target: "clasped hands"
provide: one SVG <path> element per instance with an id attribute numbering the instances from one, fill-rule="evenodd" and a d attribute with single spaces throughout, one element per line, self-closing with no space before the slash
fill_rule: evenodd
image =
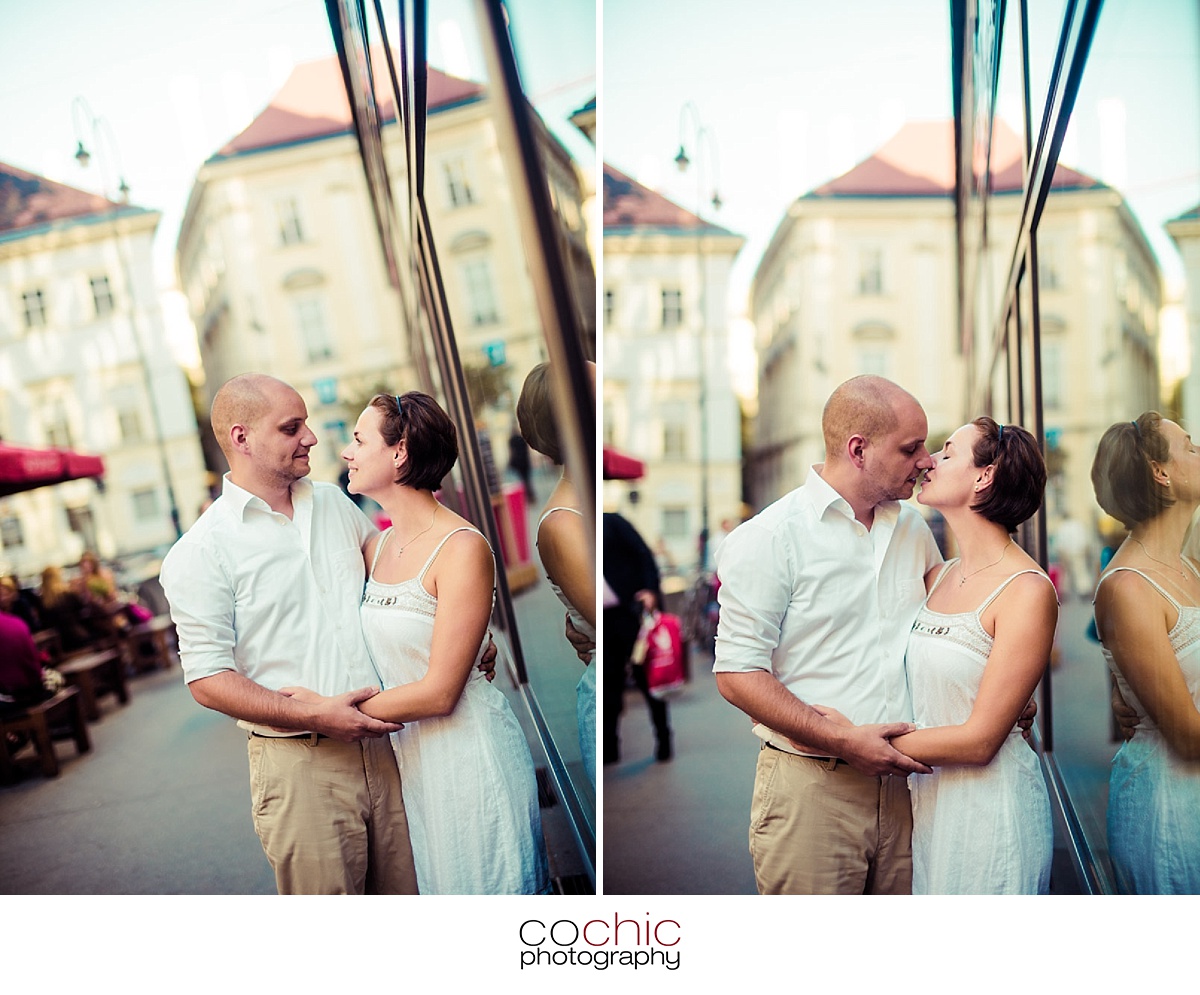
<path id="1" fill-rule="evenodd" d="M 932 768 L 904 754 L 892 744 L 891 739 L 916 731 L 917 727 L 911 723 L 881 723 L 856 726 L 844 715 L 832 707 L 820 705 L 811 705 L 812 709 L 836 726 L 847 730 L 848 741 L 840 752 L 841 758 L 861 773 L 871 776 L 897 775 L 906 776 L 910 773 L 932 774 Z M 1031 726 L 1037 711 L 1036 701 L 1030 700 L 1016 721 L 1028 743 L 1031 739 Z M 793 747 L 802 753 L 820 755 L 826 751 L 789 738 Z"/>
<path id="2" fill-rule="evenodd" d="M 318 710 L 312 725 L 314 731 L 344 742 L 358 742 L 364 739 L 380 737 L 402 729 L 404 724 L 376 719 L 364 713 L 357 707 L 380 692 L 379 687 L 367 687 L 333 696 L 324 696 L 310 689 L 299 686 L 289 686 L 279 689 L 278 693 L 302 704 L 315 706 Z M 489 631 L 488 643 L 477 667 L 489 682 L 494 680 L 497 649 Z M 279 732 L 289 732 L 294 730 L 276 727 Z"/>

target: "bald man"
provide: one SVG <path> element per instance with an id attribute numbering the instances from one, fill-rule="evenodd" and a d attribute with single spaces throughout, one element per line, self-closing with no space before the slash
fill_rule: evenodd
<path id="1" fill-rule="evenodd" d="M 764 894 L 911 893 L 911 812 L 906 775 L 930 770 L 891 747 L 890 738 L 915 729 L 903 663 L 908 634 L 925 594 L 923 578 L 942 558 L 930 531 L 915 508 L 903 504 L 932 460 L 926 448 L 927 420 L 914 396 L 883 377 L 861 376 L 840 385 L 826 402 L 822 422 L 827 460 L 812 467 L 805 483 L 733 531 L 717 551 L 720 613 L 714 670 L 721 695 L 750 716 L 761 743 L 751 812 L 750 845 L 759 891 Z M 815 706 L 834 707 L 854 723 L 852 728 L 833 724 Z"/>
<path id="2" fill-rule="evenodd" d="M 361 633 L 358 612 L 365 574 L 361 547 L 377 530 L 336 485 L 306 480 L 316 437 L 308 426 L 305 402 L 293 388 L 269 375 L 245 374 L 223 385 L 212 402 L 212 427 L 230 465 L 221 495 L 167 554 L 160 576 L 177 628 L 185 680 L 198 703 L 236 718 L 248 735 L 254 825 L 283 894 L 416 893 L 417 887 L 399 774 L 387 735 L 402 726 L 370 718 L 355 706 L 378 691 L 379 681 Z M 284 696 L 275 689 L 294 685 L 312 688 L 324 697 L 312 705 Z"/>

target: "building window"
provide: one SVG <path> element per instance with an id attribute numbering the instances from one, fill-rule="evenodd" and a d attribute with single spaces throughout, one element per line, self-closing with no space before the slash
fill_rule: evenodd
<path id="1" fill-rule="evenodd" d="M 279 226 L 280 244 L 285 246 L 304 242 L 303 228 L 297 203 L 294 198 L 286 198 L 276 202 L 276 209 Z"/>
<path id="2" fill-rule="evenodd" d="M 20 518 L 14 515 L 5 515 L 0 518 L 0 545 L 6 549 L 15 547 L 24 546 L 24 536 L 22 524 Z"/>
<path id="3" fill-rule="evenodd" d="M 135 520 L 146 521 L 159 517 L 159 499 L 157 489 L 153 488 L 146 488 L 133 491 L 131 497 Z"/>
<path id="4" fill-rule="evenodd" d="M 462 271 L 472 323 L 477 326 L 497 323 L 499 319 L 495 299 L 489 261 L 485 258 L 477 258 L 463 263 Z"/>
<path id="5" fill-rule="evenodd" d="M 889 350 L 872 347 L 871 349 L 860 349 L 857 368 L 858 374 L 879 376 L 887 378 L 891 378 Z"/>
<path id="6" fill-rule="evenodd" d="M 1060 344 L 1048 342 L 1043 338 L 1042 345 L 1042 396 L 1043 404 L 1046 409 L 1059 409 L 1062 405 L 1062 353 Z"/>
<path id="7" fill-rule="evenodd" d="M 679 402 L 669 402 L 661 409 L 662 427 L 662 459 L 667 460 L 685 460 L 688 456 L 688 410 Z"/>
<path id="8" fill-rule="evenodd" d="M 30 329 L 46 327 L 47 322 L 47 312 L 45 296 L 43 290 L 39 288 L 24 292 L 22 296 L 23 303 L 25 327 Z"/>
<path id="9" fill-rule="evenodd" d="M 475 203 L 475 198 L 469 180 L 466 160 L 461 157 L 442 162 L 443 172 L 450 207 L 461 207 Z"/>
<path id="10" fill-rule="evenodd" d="M 680 327 L 683 322 L 682 292 L 678 289 L 663 289 L 661 293 L 662 309 L 662 328 L 667 329 Z"/>
<path id="11" fill-rule="evenodd" d="M 306 296 L 293 299 L 293 309 L 297 330 L 306 350 L 309 362 L 317 362 L 333 358 L 334 351 L 322 300 L 316 296 Z"/>
<path id="12" fill-rule="evenodd" d="M 43 411 L 43 423 L 47 444 L 52 447 L 59 448 L 73 448 L 73 434 L 65 411 L 60 404 L 53 407 L 49 407 Z"/>
<path id="13" fill-rule="evenodd" d="M 604 291 L 604 322 L 606 326 L 611 325 L 614 316 L 615 308 L 615 292 L 609 288 Z"/>
<path id="14" fill-rule="evenodd" d="M 1055 244 L 1049 241 L 1039 240 L 1037 246 L 1038 280 L 1039 291 L 1062 289 L 1062 277 L 1058 259 L 1058 253 Z"/>
<path id="15" fill-rule="evenodd" d="M 330 461 L 339 464 L 341 463 L 340 451 L 350 443 L 350 433 L 344 420 L 332 420 L 324 423 L 324 434 L 323 438 L 328 444 L 326 451 L 330 457 Z"/>
<path id="16" fill-rule="evenodd" d="M 103 317 L 113 312 L 115 308 L 115 302 L 108 275 L 90 277 L 90 284 L 94 308 L 95 317 Z"/>
<path id="17" fill-rule="evenodd" d="M 91 507 L 67 507 L 67 514 L 69 526 L 72 532 L 82 535 L 85 539 L 93 534 L 94 522 Z"/>
<path id="18" fill-rule="evenodd" d="M 664 507 L 662 511 L 662 534 L 664 538 L 679 539 L 689 537 L 688 518 L 688 510 L 684 507 Z"/>
<path id="19" fill-rule="evenodd" d="M 129 444 L 142 442 L 144 438 L 139 410 L 133 408 L 126 408 L 118 411 L 118 419 L 122 443 Z"/>
<path id="20" fill-rule="evenodd" d="M 858 293 L 863 296 L 876 296 L 883 294 L 883 255 L 880 249 L 865 249 L 860 252 L 859 264 Z"/>

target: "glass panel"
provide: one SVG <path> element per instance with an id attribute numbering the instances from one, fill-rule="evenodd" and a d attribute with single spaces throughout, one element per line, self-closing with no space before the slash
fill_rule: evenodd
<path id="1" fill-rule="evenodd" d="M 1109 0 L 1104 6 L 1051 191 L 1038 230 L 1045 431 L 1050 477 L 1047 499 L 1050 562 L 1060 591 L 1059 655 L 1053 673 L 1054 755 L 1091 847 L 1102 856 L 1110 851 L 1105 825 L 1113 799 L 1109 797 L 1110 764 L 1119 744 L 1113 734 L 1107 665 L 1093 628 L 1091 600 L 1098 572 L 1125 536 L 1122 525 L 1098 506 L 1090 472 L 1104 430 L 1152 408 L 1184 420 L 1198 409 L 1188 402 L 1197 378 L 1180 379 L 1186 368 L 1183 305 L 1185 286 L 1194 293 L 1198 274 L 1186 274 L 1181 254 L 1164 226 L 1200 204 L 1200 135 L 1194 125 L 1200 117 L 1196 80 L 1200 67 L 1198 14 L 1194 5 L 1141 4 L 1128 0 Z M 1123 808 L 1114 828 L 1122 840 L 1149 820 L 1127 818 Z M 1141 732 L 1133 751 L 1151 749 Z"/>
<path id="2" fill-rule="evenodd" d="M 565 634 L 569 600 L 580 629 L 595 621 L 594 563 L 584 517 L 571 511 L 581 509 L 573 468 L 568 471 L 564 425 L 579 416 L 575 406 L 595 407 L 594 391 L 560 406 L 542 366 L 551 356 L 521 233 L 519 185 L 524 182 L 516 150 L 505 142 L 499 98 L 482 96 L 457 125 L 450 106 L 435 106 L 439 92 L 487 84 L 486 26 L 474 20 L 479 5 L 452 0 L 435 0 L 429 4 L 430 115 L 428 119 L 426 203 L 477 435 L 492 461 L 490 500 L 496 520 L 528 681 L 575 790 L 595 831 L 594 783 L 586 767 L 594 763 L 595 729 L 580 726 L 580 707 L 594 708 L 596 670 L 583 667 Z M 580 329 L 588 356 L 592 354 L 596 312 L 594 268 L 584 225 L 595 196 L 595 151 L 575 114 L 596 96 L 594 7 L 578 4 L 551 6 L 519 2 L 509 5 L 510 29 L 524 92 L 538 116 L 534 128 L 548 182 L 575 310 L 589 316 Z M 554 576 L 564 593 L 556 593 L 540 551 L 559 550 Z"/>

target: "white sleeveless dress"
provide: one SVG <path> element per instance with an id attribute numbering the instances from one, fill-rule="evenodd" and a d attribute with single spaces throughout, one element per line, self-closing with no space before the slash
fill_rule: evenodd
<path id="1" fill-rule="evenodd" d="M 596 692 L 595 649 L 590 653 L 590 661 L 576 687 L 578 732 L 582 759 L 585 770 L 591 782 L 595 783 L 596 736 L 595 732 L 596 712 Z M 594 644 L 596 637 L 595 629 L 571 603 L 560 588 L 547 574 L 547 580 L 553 592 L 566 609 L 573 626 L 579 631 L 587 634 Z M 582 514 L 576 509 L 564 506 L 556 506 L 546 510 L 538 521 L 534 536 L 540 533 L 541 526 L 551 514 L 557 511 L 570 512 L 582 518 Z"/>
<path id="2" fill-rule="evenodd" d="M 909 775 L 913 812 L 913 894 L 1044 894 L 1048 890 L 1053 838 L 1049 797 L 1037 755 L 1024 741 L 1019 728 L 1014 728 L 988 766 L 938 766 L 931 775 Z M 930 611 L 927 598 L 913 626 L 905 659 L 916 724 L 922 728 L 962 724 L 970 716 L 994 640 L 981 625 L 980 616 L 1014 578 L 1024 573 L 1045 574 L 1027 569 L 1007 577 L 974 612 L 947 614 Z M 929 596 L 948 573 L 952 560 L 939 575 Z"/>
<path id="3" fill-rule="evenodd" d="M 1119 892 L 1142 894 L 1200 894 L 1200 762 L 1182 760 L 1174 753 L 1117 668 L 1108 647 L 1103 648 L 1104 656 L 1126 703 L 1136 710 L 1140 718 L 1134 737 L 1120 747 L 1113 759 L 1110 774 L 1107 822 L 1109 853 L 1115 869 Z M 1099 582 L 1122 570 L 1138 574 L 1154 587 L 1178 612 L 1178 620 L 1168 635 L 1193 702 L 1200 710 L 1200 607 L 1183 606 L 1146 574 L 1133 568 L 1117 567 L 1106 572 Z M 1192 562 L 1184 560 L 1195 573 Z"/>
<path id="4" fill-rule="evenodd" d="M 475 666 L 451 715 L 410 721 L 390 738 L 400 770 L 420 893 L 425 894 L 542 894 L 549 889 L 549 875 L 532 759 L 524 734 L 503 693 L 492 686 Z M 476 531 L 463 527 L 448 534 L 429 557 L 418 576 L 398 584 L 384 584 L 373 579 L 374 570 L 391 529 L 380 538 L 362 599 L 361 620 L 365 638 L 385 688 L 420 680 L 428 670 L 437 600 L 423 587 L 423 579 L 448 538 L 460 531 Z"/>

